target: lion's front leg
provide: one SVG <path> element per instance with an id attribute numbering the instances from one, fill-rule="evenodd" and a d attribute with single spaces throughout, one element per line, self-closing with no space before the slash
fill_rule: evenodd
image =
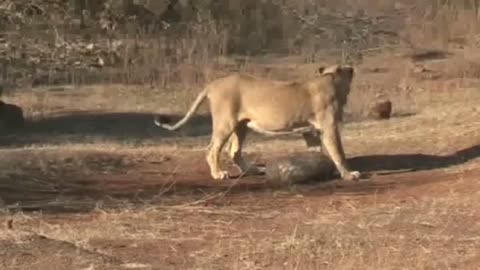
<path id="1" fill-rule="evenodd" d="M 337 121 L 331 120 L 324 123 L 319 123 L 322 127 L 322 139 L 325 147 L 328 153 L 335 165 L 341 176 L 345 180 L 358 180 L 361 176 L 360 172 L 356 171 L 352 171 L 348 168 L 342 143 L 336 122 Z"/>

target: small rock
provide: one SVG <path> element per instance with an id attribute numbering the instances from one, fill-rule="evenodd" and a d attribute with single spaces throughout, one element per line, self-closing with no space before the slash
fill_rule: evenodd
<path id="1" fill-rule="evenodd" d="M 423 66 L 417 65 L 413 67 L 413 73 L 416 73 L 417 74 L 426 72 L 428 70 Z"/>
<path id="2" fill-rule="evenodd" d="M 391 117 L 392 107 L 392 102 L 389 100 L 381 100 L 374 102 L 369 111 L 369 116 L 375 119 L 379 120 L 384 119 L 388 119 Z"/>
<path id="3" fill-rule="evenodd" d="M 6 225 L 7 229 L 12 230 L 13 228 L 13 219 L 9 219 L 8 221 L 7 219 Z"/>

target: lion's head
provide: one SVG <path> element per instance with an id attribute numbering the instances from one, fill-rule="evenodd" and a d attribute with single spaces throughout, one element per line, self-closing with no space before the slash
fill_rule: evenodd
<path id="1" fill-rule="evenodd" d="M 347 103 L 347 99 L 351 89 L 351 84 L 353 80 L 354 76 L 354 68 L 349 65 L 334 65 L 327 67 L 319 67 L 318 71 L 321 75 L 326 76 L 332 76 L 332 81 L 335 87 L 338 99 L 343 107 Z"/>

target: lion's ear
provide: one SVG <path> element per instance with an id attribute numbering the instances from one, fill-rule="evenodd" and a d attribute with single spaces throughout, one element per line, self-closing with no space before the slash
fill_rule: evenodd
<path id="1" fill-rule="evenodd" d="M 331 74 L 335 74 L 339 73 L 340 69 L 339 71 L 339 65 L 333 65 L 323 68 L 321 74 L 324 75 Z"/>
<path id="2" fill-rule="evenodd" d="M 318 72 L 321 74 L 323 74 L 324 70 L 325 72 L 325 68 L 326 67 L 322 66 L 318 68 Z"/>

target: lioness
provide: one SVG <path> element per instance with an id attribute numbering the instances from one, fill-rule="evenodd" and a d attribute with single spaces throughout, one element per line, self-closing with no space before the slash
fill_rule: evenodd
<path id="1" fill-rule="evenodd" d="M 282 82 L 259 78 L 248 75 L 235 74 L 215 80 L 206 86 L 204 90 L 199 94 L 187 113 L 178 123 L 171 125 L 162 122 L 159 118 L 155 117 L 155 124 L 169 130 L 176 130 L 185 124 L 193 115 L 207 97 L 209 100 L 213 126 L 211 141 L 208 147 L 207 161 L 213 179 L 224 179 L 229 178 L 228 172 L 221 169 L 219 162 L 219 155 L 226 142 L 230 137 L 229 155 L 244 174 L 257 174 L 262 172 L 259 168 L 246 162 L 241 155 L 242 146 L 249 128 L 261 133 L 272 135 L 291 133 L 302 133 L 308 146 L 319 146 L 321 142 L 317 131 L 321 131 L 323 144 L 344 180 L 357 180 L 360 176 L 360 172 L 349 170 L 339 132 L 339 124 L 342 120 L 343 108 L 347 101 L 354 73 L 354 67 L 335 65 L 325 68 L 319 68 L 320 75 L 315 78 L 304 81 Z"/>

